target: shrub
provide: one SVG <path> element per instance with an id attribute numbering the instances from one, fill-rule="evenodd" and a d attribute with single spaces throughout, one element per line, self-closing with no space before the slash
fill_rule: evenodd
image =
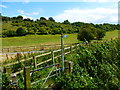
<path id="1" fill-rule="evenodd" d="M 91 28 L 84 28 L 79 31 L 77 39 L 81 41 L 86 41 L 91 42 L 89 41 L 94 39 L 94 36 L 90 29 Z"/>
<path id="2" fill-rule="evenodd" d="M 77 39 L 82 41 L 86 41 L 90 42 L 90 40 L 95 40 L 93 39 L 99 40 L 105 36 L 105 31 L 101 29 L 97 29 L 92 27 L 86 27 L 88 28 L 84 28 L 80 30 L 78 34 L 78 38 Z"/>
<path id="3" fill-rule="evenodd" d="M 12 37 L 16 36 L 16 32 L 13 30 L 10 30 L 6 31 L 2 33 L 2 37 Z"/>
<path id="4" fill-rule="evenodd" d="M 66 74 L 62 74 L 62 75 L 55 78 L 55 86 L 56 90 L 58 89 L 62 90 L 72 90 L 88 88 L 89 90 L 94 89 L 96 90 L 100 88 L 100 90 L 105 90 L 105 89 L 109 90 L 116 89 L 114 90 L 119 90 L 120 89 L 120 85 L 119 74 L 120 73 L 119 66 L 119 52 L 118 45 L 116 44 L 120 43 L 116 40 L 108 42 L 103 43 L 93 44 L 91 46 L 87 47 L 83 45 L 80 45 L 75 52 L 71 53 L 71 55 L 69 55 L 65 56 L 66 60 L 72 61 L 74 63 L 73 68 L 73 72 L 67 75 Z M 117 53 L 112 53 L 115 52 Z"/>
<path id="5" fill-rule="evenodd" d="M 105 36 L 105 31 L 101 30 L 102 29 L 97 29 L 97 34 L 96 39 L 99 40 Z"/>
<path id="6" fill-rule="evenodd" d="M 17 29 L 16 32 L 17 36 L 25 36 L 27 34 L 25 30 L 21 27 Z"/>

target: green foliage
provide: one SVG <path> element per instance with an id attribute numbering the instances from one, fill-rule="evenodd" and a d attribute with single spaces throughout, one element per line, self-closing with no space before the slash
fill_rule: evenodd
<path id="1" fill-rule="evenodd" d="M 7 74 L 6 73 L 2 73 L 2 87 L 3 89 L 7 89 L 11 88 L 10 82 L 11 83 L 9 79 Z"/>
<path id="2" fill-rule="evenodd" d="M 44 17 L 40 17 L 40 20 L 46 20 L 46 18 Z"/>
<path id="3" fill-rule="evenodd" d="M 55 20 L 51 17 L 49 17 L 48 20 L 55 22 Z"/>
<path id="4" fill-rule="evenodd" d="M 16 19 L 21 20 L 23 20 L 23 17 L 21 16 L 17 16 Z"/>
<path id="5" fill-rule="evenodd" d="M 119 78 L 119 72 L 120 74 L 119 65 L 119 61 L 120 57 L 119 52 L 120 49 L 118 47 L 119 42 L 116 40 L 113 41 L 96 44 L 88 44 L 88 46 L 85 46 L 81 45 L 74 48 L 77 48 L 74 52 L 66 56 L 65 57 L 66 60 L 68 60 L 72 61 L 74 65 L 73 67 L 73 71 L 72 73 L 67 75 L 65 74 L 62 75 L 62 76 L 55 78 L 55 87 L 53 88 L 59 89 L 63 89 L 65 90 L 86 88 L 91 89 L 105 89 L 109 90 L 110 89 L 114 89 L 119 90 L 120 85 L 118 84 L 120 83 Z M 16 63 L 18 64 L 11 65 L 12 69 L 12 72 L 18 71 L 22 70 L 24 66 L 30 66 L 31 71 L 32 70 L 36 69 L 32 67 L 34 63 L 33 59 L 31 59 L 24 62 Z M 33 82 L 44 78 L 47 77 L 51 68 L 48 68 L 43 70 L 35 72 L 31 74 L 31 82 Z M 24 84 L 23 73 L 19 74 L 21 75 L 17 75 L 19 88 L 24 88 Z M 40 57 L 37 57 L 37 63 L 41 63 L 41 62 L 51 58 L 51 54 L 43 56 Z M 7 76 L 3 75 L 3 82 L 4 87 L 10 86 L 9 85 L 9 78 L 8 80 Z M 30 86 L 36 88 L 40 88 L 44 81 L 40 81 L 38 84 L 32 85 Z M 37 67 L 39 68 L 53 64 L 53 61 L 50 61 L 50 62 L 43 64 Z M 19 62 L 20 59 L 22 59 L 20 55 L 18 54 L 16 59 Z M 54 56 L 60 55 L 61 51 L 53 54 L 56 55 Z M 35 53 L 32 54 L 27 56 L 35 56 Z M 55 62 L 57 61 L 55 58 Z M 60 57 L 59 60 L 61 60 Z M 26 58 L 27 54 L 25 57 Z M 36 55 L 38 55 L 37 53 Z"/>
<path id="6" fill-rule="evenodd" d="M 7 30 L 9 31 L 5 31 L 2 33 L 2 37 L 12 37 L 16 36 L 16 32 L 13 30 Z"/>
<path id="7" fill-rule="evenodd" d="M 25 36 L 26 35 L 26 31 L 21 27 L 17 29 L 16 32 L 17 36 Z"/>
<path id="8" fill-rule="evenodd" d="M 97 31 L 96 39 L 99 40 L 105 36 L 105 31 L 101 29 L 97 29 L 96 33 Z"/>
<path id="9" fill-rule="evenodd" d="M 73 62 L 74 64 L 73 71 L 72 73 L 67 75 L 63 75 L 60 77 L 56 78 L 56 80 L 55 84 L 56 84 L 54 88 L 65 89 L 65 90 L 76 89 L 84 88 L 93 89 L 91 88 L 98 89 L 105 89 L 109 90 L 114 89 L 119 90 L 120 88 L 119 82 L 120 84 L 119 78 L 120 80 L 119 76 L 120 72 L 119 67 L 119 58 L 120 58 L 119 54 L 119 50 L 118 46 L 117 46 L 119 42 L 116 40 L 117 41 L 113 41 L 99 44 L 93 44 L 88 47 L 82 46 L 82 45 L 77 48 L 80 48 L 76 50 L 72 55 L 66 56 L 66 60 L 74 61 Z"/>
<path id="10" fill-rule="evenodd" d="M 91 42 L 89 41 L 94 39 L 94 34 L 92 33 L 90 28 L 84 28 L 79 31 L 77 39 L 81 41 L 86 41 Z"/>
<path id="11" fill-rule="evenodd" d="M 103 29 L 98 29 L 91 27 L 87 27 L 83 28 L 79 31 L 77 39 L 81 41 L 86 41 L 90 42 L 90 40 L 95 40 L 93 39 L 98 40 L 99 40 L 105 36 L 105 31 L 101 30 Z"/>
<path id="12" fill-rule="evenodd" d="M 119 29 L 120 25 L 118 23 L 117 25 L 111 24 L 106 24 L 108 23 L 102 24 L 95 24 L 91 23 L 77 22 L 71 23 L 67 20 L 66 20 L 63 22 L 62 23 L 56 22 L 55 21 L 52 17 L 49 17 L 48 20 L 44 17 L 40 17 L 40 19 L 38 19 L 35 21 L 34 21 L 29 18 L 25 19 L 24 20 L 22 16 L 12 17 L 13 18 L 7 17 L 2 16 L 2 29 L 3 33 L 6 29 L 6 31 L 13 29 L 12 30 L 16 31 L 18 27 L 26 28 L 27 35 L 28 34 L 41 34 L 39 35 L 43 34 L 41 35 L 50 34 L 54 35 L 57 34 L 61 34 L 61 32 L 66 34 L 73 33 L 78 33 L 80 29 L 81 31 L 83 27 L 84 28 L 91 28 L 89 29 L 93 28 L 97 29 L 96 35 L 97 35 L 96 39 L 102 39 L 100 38 L 104 36 L 104 35 L 102 31 L 106 32 L 107 31 L 115 30 L 119 30 L 120 28 Z M 97 33 L 98 31 L 98 35 Z"/>
<path id="13" fill-rule="evenodd" d="M 66 20 L 62 23 L 65 24 L 69 24 L 71 23 L 67 20 Z"/>

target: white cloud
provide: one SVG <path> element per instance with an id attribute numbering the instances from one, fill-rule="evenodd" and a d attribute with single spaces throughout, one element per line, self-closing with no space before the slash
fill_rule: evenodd
<path id="1" fill-rule="evenodd" d="M 104 22 L 109 23 L 117 23 L 118 19 L 117 18 L 118 13 L 118 9 L 103 8 L 88 9 L 81 9 L 77 8 L 79 9 L 74 8 L 76 9 L 64 10 L 63 13 L 60 14 L 53 17 L 56 21 L 58 21 L 63 22 L 63 21 L 68 19 L 70 22 L 78 22 L 76 21 L 91 23 L 106 23 Z"/>
<path id="2" fill-rule="evenodd" d="M 24 14 L 24 11 L 22 10 L 18 10 L 18 13 L 23 14 Z"/>
<path id="3" fill-rule="evenodd" d="M 24 13 L 27 15 L 39 15 L 39 12 L 33 12 L 31 13 Z"/>
<path id="4" fill-rule="evenodd" d="M 0 7 L 7 8 L 7 6 L 1 4 Z"/>
<path id="5" fill-rule="evenodd" d="M 39 12 L 35 12 L 27 13 L 23 10 L 17 10 L 18 13 L 22 15 L 20 16 L 23 16 L 23 19 L 29 18 L 33 20 L 37 20 L 34 18 L 33 17 L 33 16 L 38 15 L 39 15 Z"/>
<path id="6" fill-rule="evenodd" d="M 32 16 L 35 15 L 39 15 L 39 12 L 37 12 L 25 13 L 25 11 L 23 10 L 17 10 L 18 12 L 19 13 L 23 15 L 28 15 Z"/>
<path id="7" fill-rule="evenodd" d="M 30 14 L 35 15 L 39 15 L 39 12 L 33 12 Z"/>

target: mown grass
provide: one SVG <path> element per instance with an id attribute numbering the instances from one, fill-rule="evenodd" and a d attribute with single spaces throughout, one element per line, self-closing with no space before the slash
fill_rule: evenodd
<path id="1" fill-rule="evenodd" d="M 2 45 L 3 47 L 18 46 L 32 46 L 48 44 L 50 45 L 51 44 L 60 44 L 60 35 L 26 35 L 28 36 L 16 37 L 12 37 L 2 38 Z M 68 34 L 67 33 L 68 37 L 64 38 L 64 43 L 75 43 L 79 42 L 77 39 L 77 34 Z M 118 30 L 114 30 L 116 31 L 110 31 L 106 33 L 106 36 L 101 40 L 107 40 L 113 38 L 117 38 L 118 36 Z"/>
<path id="2" fill-rule="evenodd" d="M 113 38 L 118 38 L 118 32 L 120 32 L 119 30 L 113 30 L 115 31 L 111 31 L 107 32 L 105 36 L 102 40 L 107 40 Z"/>
<path id="3" fill-rule="evenodd" d="M 19 37 L 15 37 L 3 38 L 2 41 L 2 45 L 3 47 L 8 46 L 27 46 L 38 45 L 43 44 L 41 45 L 48 44 L 60 44 L 60 35 L 28 35 L 26 36 Z M 64 38 L 64 43 L 75 43 L 79 41 L 75 38 L 77 38 L 77 34 L 68 34 L 67 33 L 68 37 Z"/>

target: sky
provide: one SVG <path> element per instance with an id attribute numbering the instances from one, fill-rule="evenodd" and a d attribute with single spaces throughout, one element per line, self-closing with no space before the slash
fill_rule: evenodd
<path id="1" fill-rule="evenodd" d="M 21 15 L 25 18 L 29 18 L 35 20 L 40 18 L 41 17 L 45 17 L 47 20 L 49 17 L 53 17 L 54 18 L 56 22 L 63 22 L 64 20 L 68 20 L 72 23 L 73 22 L 81 22 L 90 23 L 101 24 L 106 23 L 117 24 L 118 22 L 118 1 L 116 0 L 89 0 L 89 3 L 88 0 L 82 0 L 78 2 L 77 0 L 76 0 L 73 2 L 69 0 L 68 2 L 67 0 L 65 1 L 61 0 L 60 2 L 54 2 L 54 0 L 47 2 L 47 0 L 43 0 L 45 1 L 43 2 L 39 0 L 39 2 L 36 0 L 33 1 L 35 2 L 28 0 L 23 0 L 25 1 L 18 0 L 16 3 L 15 0 L 7 1 L 9 0 L 5 0 L 0 3 L 0 8 L 3 10 L 0 10 L 3 16 L 7 16 L 12 17 L 16 16 Z"/>

